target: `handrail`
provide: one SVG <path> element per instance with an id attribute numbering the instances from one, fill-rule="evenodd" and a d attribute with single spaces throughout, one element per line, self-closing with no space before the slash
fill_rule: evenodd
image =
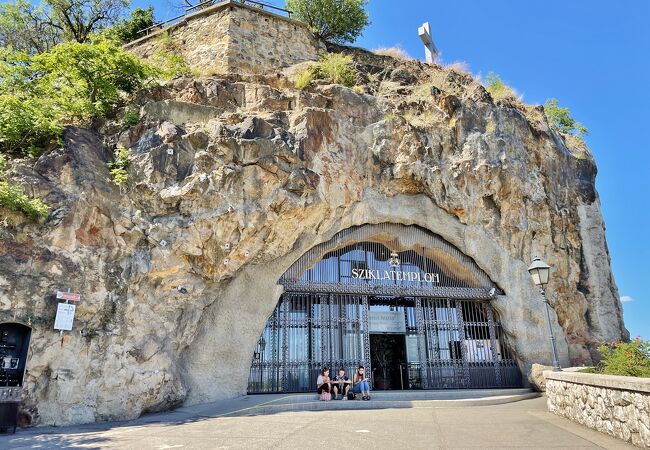
<path id="1" fill-rule="evenodd" d="M 185 12 L 180 15 L 164 21 L 158 22 L 151 26 L 141 30 L 136 33 L 140 38 L 148 35 L 151 31 L 161 29 L 165 25 L 187 16 L 189 12 L 198 8 L 205 6 L 215 5 L 216 4 L 214 0 L 207 0 L 195 5 L 185 8 Z M 255 5 L 260 9 L 266 8 L 283 12 L 291 19 L 293 12 L 289 10 L 256 0 L 233 0 L 245 5 L 249 3 Z M 143 33 L 143 36 L 139 35 Z"/>

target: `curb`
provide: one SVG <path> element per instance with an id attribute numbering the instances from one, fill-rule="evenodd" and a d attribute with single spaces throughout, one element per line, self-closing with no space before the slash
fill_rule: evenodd
<path id="1" fill-rule="evenodd" d="M 512 403 L 542 396 L 535 391 L 523 394 L 509 395 L 467 399 L 433 400 L 379 400 L 363 401 L 359 400 L 349 401 L 340 400 L 327 402 L 322 402 L 317 400 L 304 402 L 279 404 L 275 403 L 280 399 L 222 414 L 218 416 L 225 417 L 264 415 L 274 414 L 284 412 L 315 411 L 348 410 L 365 410 L 398 408 L 449 408 L 479 406 L 489 406 Z M 214 417 L 207 415 L 203 417 Z"/>

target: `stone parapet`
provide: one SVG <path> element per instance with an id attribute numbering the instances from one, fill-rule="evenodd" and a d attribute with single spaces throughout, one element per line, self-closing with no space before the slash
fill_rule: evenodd
<path id="1" fill-rule="evenodd" d="M 223 74 L 227 73 L 258 74 L 273 72 L 300 62 L 318 59 L 318 53 L 322 46 L 305 25 L 298 21 L 235 1 L 226 0 L 186 16 L 176 23 L 160 29 L 124 46 L 128 50 L 158 66 L 165 61 L 163 54 L 181 56 L 192 71 L 202 74 Z"/>
<path id="2" fill-rule="evenodd" d="M 547 403 L 549 411 L 572 420 L 588 427 L 610 435 L 644 448 L 650 448 L 650 379 L 643 378 L 573 372 L 561 372 L 545 371 Z"/>

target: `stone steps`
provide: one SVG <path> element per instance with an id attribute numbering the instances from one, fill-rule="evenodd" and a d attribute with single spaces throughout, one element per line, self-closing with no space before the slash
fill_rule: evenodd
<path id="1" fill-rule="evenodd" d="M 355 410 L 362 409 L 411 408 L 454 407 L 473 406 L 487 406 L 515 402 L 540 396 L 540 394 L 529 389 L 495 389 L 491 390 L 456 390 L 434 391 L 380 391 L 371 393 L 372 401 L 354 400 L 334 400 L 327 402 L 319 401 L 317 394 L 290 394 L 264 402 L 264 400 L 250 407 L 227 413 L 226 415 L 231 416 L 274 414 L 282 412 L 295 411 Z M 264 395 L 256 395 L 257 400 L 263 400 Z"/>

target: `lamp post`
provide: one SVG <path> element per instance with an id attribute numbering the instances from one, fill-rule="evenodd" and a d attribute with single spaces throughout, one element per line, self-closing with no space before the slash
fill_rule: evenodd
<path id="1" fill-rule="evenodd" d="M 545 288 L 549 280 L 550 266 L 543 261 L 539 257 L 535 257 L 532 262 L 528 270 L 532 278 L 534 283 L 539 289 L 542 295 L 545 306 L 551 341 L 553 357 L 553 371 L 561 371 L 557 350 L 556 340 L 553 332 L 550 311 L 550 305 L 545 293 Z"/>

